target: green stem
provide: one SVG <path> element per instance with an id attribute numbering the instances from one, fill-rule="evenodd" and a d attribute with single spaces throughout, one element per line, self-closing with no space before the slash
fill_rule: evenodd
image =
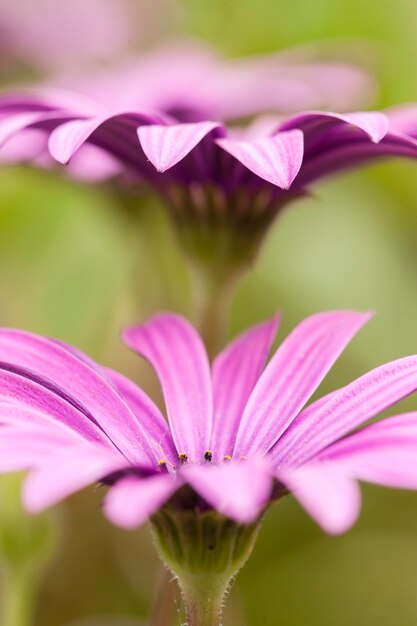
<path id="1" fill-rule="evenodd" d="M 213 583 L 213 575 L 207 576 L 194 576 L 188 585 L 184 577 L 181 582 L 183 597 L 186 609 L 187 619 L 187 626 L 221 626 L 223 609 L 224 597 L 229 584 L 229 578 L 218 575 Z"/>
<path id="2" fill-rule="evenodd" d="M 214 511 L 196 512 L 195 508 L 191 510 L 178 510 L 167 505 L 152 518 L 152 523 L 155 545 L 163 561 L 176 577 L 181 590 L 187 614 L 187 626 L 221 626 L 224 599 L 235 576 L 251 554 L 258 530 L 259 524 L 240 525 Z M 182 504 L 185 505 L 187 495 L 184 491 Z"/>
<path id="3" fill-rule="evenodd" d="M 210 357 L 214 357 L 224 345 L 233 297 L 238 281 L 238 276 L 226 274 L 222 276 L 220 272 L 212 272 L 210 268 L 192 266 L 191 271 L 192 295 L 195 323 L 205 344 Z"/>
<path id="4" fill-rule="evenodd" d="M 31 626 L 32 622 L 37 585 L 32 576 L 25 573 L 14 571 L 12 572 L 8 571 L 2 579 L 2 596 L 0 616 L 0 626 Z"/>

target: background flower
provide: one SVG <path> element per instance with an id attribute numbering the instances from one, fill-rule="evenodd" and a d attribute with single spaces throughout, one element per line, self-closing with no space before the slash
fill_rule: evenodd
<path id="1" fill-rule="evenodd" d="M 156 4 L 153 9 L 146 2 L 127 0 L 90 0 L 86 2 L 75 0 L 69 4 L 65 3 L 57 3 L 52 0 L 34 0 L 28 3 L 23 0 L 6 1 L 1 3 L 0 12 L 1 52 L 0 75 L 16 79 L 11 70 L 13 66 L 23 73 L 53 71 L 66 72 L 84 69 L 87 63 L 91 66 L 121 57 L 136 50 L 139 43 L 143 43 L 158 23 L 157 31 L 162 23 L 160 16 L 156 19 Z M 158 7 L 168 17 L 172 5 L 168 0 L 157 2 Z M 144 32 L 143 23 L 147 21 L 147 33 Z M 76 41 L 74 37 L 75 31 L 77 35 Z"/>

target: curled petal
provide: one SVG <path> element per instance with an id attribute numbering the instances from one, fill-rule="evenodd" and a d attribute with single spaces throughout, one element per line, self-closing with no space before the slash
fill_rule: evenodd
<path id="1" fill-rule="evenodd" d="M 154 166 L 158 172 L 164 172 L 174 166 L 183 159 L 211 132 L 217 131 L 216 135 L 223 134 L 222 125 L 216 122 L 207 121 L 203 122 L 182 124 L 141 126 L 138 130 L 138 135 L 140 143 L 145 154 L 149 160 Z"/>
<path id="2" fill-rule="evenodd" d="M 330 113 L 326 112 L 312 112 L 310 113 L 302 113 L 290 118 L 282 124 L 279 130 L 280 132 L 296 128 L 301 129 L 308 140 L 322 133 L 325 133 L 328 129 L 338 125 L 348 125 L 360 130 L 367 135 L 372 142 L 377 143 L 383 139 L 389 130 L 389 121 L 386 115 L 380 112 L 359 112 L 343 114 Z"/>
<path id="3" fill-rule="evenodd" d="M 215 142 L 223 149 L 243 164 L 247 168 L 261 178 L 282 189 L 288 189 L 298 174 L 303 160 L 303 132 L 296 130 L 286 132 L 282 132 L 277 135 L 251 141 L 239 141 L 231 139 L 219 139 Z"/>
<path id="4" fill-rule="evenodd" d="M 49 138 L 49 150 L 54 159 L 63 164 L 67 164 L 73 156 L 86 141 L 91 140 L 93 136 L 97 135 L 96 140 L 99 146 L 99 139 L 104 133 L 107 138 L 107 145 L 102 146 L 117 157 L 122 146 L 127 142 L 131 143 L 137 128 L 142 124 L 158 123 L 159 118 L 139 113 L 120 113 L 85 119 L 76 119 L 60 125 L 51 134 Z M 141 151 L 137 150 L 139 157 Z M 131 148 L 135 149 L 134 143 Z"/>

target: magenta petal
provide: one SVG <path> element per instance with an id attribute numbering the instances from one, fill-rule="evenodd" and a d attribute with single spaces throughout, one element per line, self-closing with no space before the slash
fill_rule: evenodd
<path id="1" fill-rule="evenodd" d="M 401 133 L 415 137 L 417 136 L 417 108 L 416 104 L 407 104 L 394 107 L 386 111 L 386 114 L 389 120 L 391 131 Z"/>
<path id="2" fill-rule="evenodd" d="M 278 465 L 296 465 L 309 459 L 322 450 L 360 425 L 403 398 L 417 390 L 417 356 L 411 356 L 383 365 L 369 372 L 343 388 L 331 394 L 327 402 L 314 403 L 298 416 L 270 454 L 271 460 Z"/>
<path id="3" fill-rule="evenodd" d="M 46 422 L 53 424 L 58 422 L 80 434 L 83 439 L 95 441 L 103 441 L 109 445 L 113 445 L 106 435 L 90 418 L 62 396 L 50 390 L 42 384 L 42 379 L 32 378 L 17 367 L 14 372 L 0 366 L 0 398 L 2 405 L 7 404 L 22 408 L 21 420 L 23 420 L 27 409 L 30 413 L 34 411 L 44 416 Z"/>
<path id="4" fill-rule="evenodd" d="M 67 164 L 75 153 L 104 122 L 106 118 L 104 118 L 73 120 L 61 125 L 52 132 L 49 138 L 48 144 L 49 150 L 53 158 L 60 163 Z"/>
<path id="5" fill-rule="evenodd" d="M 52 132 L 49 138 L 49 150 L 54 159 L 63 164 L 68 163 L 72 157 L 83 144 L 91 138 L 93 134 L 106 128 L 107 130 L 112 127 L 114 131 L 111 137 L 112 143 L 125 143 L 133 138 L 125 136 L 128 129 L 135 129 L 142 124 L 146 124 L 158 122 L 159 118 L 136 112 L 132 113 L 113 113 L 109 115 L 84 119 L 76 119 L 60 125 Z"/>
<path id="6" fill-rule="evenodd" d="M 47 429 L 53 432 L 60 433 L 64 436 L 75 436 L 79 440 L 84 441 L 89 439 L 86 433 L 81 429 L 79 430 L 72 428 L 70 424 L 59 418 L 60 409 L 62 405 L 57 405 L 58 412 L 56 416 L 52 417 L 48 411 L 40 410 L 35 399 L 34 406 L 29 406 L 21 402 L 13 401 L 0 401 L 0 425 L 15 428 L 20 428 L 37 427 Z M 114 447 L 103 432 L 102 437 L 89 437 L 96 442 L 99 442 L 110 447 Z M 82 414 L 82 418 L 87 419 Z M 97 433 L 100 433 L 99 428 Z"/>
<path id="7" fill-rule="evenodd" d="M 329 463 L 337 469 L 354 478 L 387 486 L 399 488 L 417 489 L 417 413 L 411 413 L 389 418 L 369 426 L 331 445 L 318 456 L 317 460 Z"/>
<path id="8" fill-rule="evenodd" d="M 37 112 L 19 113 L 8 116 L 7 115 L 0 118 L 0 146 L 7 142 L 8 140 L 20 131 L 35 123 L 39 120 L 45 117 L 45 114 Z"/>
<path id="9" fill-rule="evenodd" d="M 370 319 L 370 314 L 361 314 L 351 311 L 337 311 L 313 315 L 299 324 L 280 346 L 257 383 L 249 399 L 242 417 L 236 439 L 234 455 L 238 457 L 258 452 L 267 453 L 293 420 L 317 388 L 338 357 L 355 334 Z"/>
<path id="10" fill-rule="evenodd" d="M 66 394 L 76 398 L 82 409 L 86 409 L 120 450 L 133 461 L 152 464 L 155 460 L 144 430 L 122 399 L 98 368 L 91 367 L 86 360 L 80 358 L 72 351 L 55 341 L 29 333 L 13 329 L 0 329 L 0 360 L 28 369 L 37 375 L 53 383 Z"/>
<path id="11" fill-rule="evenodd" d="M 217 465 L 196 465 L 187 467 L 183 473 L 185 479 L 201 497 L 205 499 L 211 506 L 226 516 L 231 518 L 240 523 L 251 523 L 256 520 L 267 503 L 271 494 L 273 481 L 268 468 L 258 459 L 252 459 L 240 462 L 228 462 Z"/>
<path id="12" fill-rule="evenodd" d="M 143 325 L 127 329 L 123 335 L 125 343 L 148 360 L 156 371 L 162 387 L 172 434 L 178 453 L 187 455 L 190 461 L 201 461 L 209 448 L 212 424 L 212 393 L 210 368 L 208 358 L 202 340 L 190 323 L 180 316 L 172 314 L 159 314 Z"/>
<path id="13" fill-rule="evenodd" d="M 106 368 L 105 373 L 113 383 L 123 399 L 127 404 L 138 421 L 149 435 L 149 442 L 153 449 L 156 456 L 169 461 L 173 464 L 177 463 L 177 454 L 168 423 L 158 408 L 142 389 L 141 389 L 129 379 L 116 371 Z"/>
<path id="14" fill-rule="evenodd" d="M 58 428 L 53 428 L 43 425 L 36 424 L 23 427 L 0 426 L 0 472 L 18 471 L 35 468 L 43 465 L 47 463 L 49 458 L 54 457 L 61 452 L 64 452 L 68 446 L 75 446 L 80 443 L 78 436 L 69 432 L 65 433 Z"/>
<path id="15" fill-rule="evenodd" d="M 347 124 L 352 126 L 364 132 L 370 138 L 372 142 L 377 143 L 386 135 L 389 129 L 389 121 L 386 115 L 380 112 L 359 112 L 344 114 L 340 114 L 324 112 L 312 112 L 310 113 L 301 113 L 290 118 L 283 123 L 280 128 L 280 132 L 297 128 L 302 130 L 307 137 L 315 136 L 321 133 L 331 126 Z"/>
<path id="16" fill-rule="evenodd" d="M 101 480 L 110 474 L 127 468 L 129 465 L 121 454 L 91 445 L 67 447 L 65 451 L 59 452 L 53 457 L 49 458 L 41 468 L 32 472 L 25 481 L 23 491 L 23 502 L 26 509 L 32 513 L 38 513 L 82 489 Z"/>
<path id="17" fill-rule="evenodd" d="M 355 481 L 329 468 L 316 465 L 305 465 L 293 471 L 281 471 L 276 473 L 276 478 L 284 483 L 301 505 L 316 522 L 329 534 L 340 534 L 348 530 L 355 522 L 359 514 L 361 500 L 359 487 Z"/>
<path id="18" fill-rule="evenodd" d="M 281 132 L 273 136 L 251 141 L 238 141 L 231 139 L 219 139 L 215 142 L 224 150 L 230 154 L 256 175 L 282 189 L 288 189 L 299 172 L 303 159 L 303 133 L 297 130 L 286 132 Z"/>
<path id="19" fill-rule="evenodd" d="M 205 122 L 182 124 L 176 124 L 167 126 L 161 125 L 157 125 L 141 126 L 138 130 L 138 135 L 140 143 L 145 154 L 149 160 L 159 172 L 164 172 L 178 163 L 186 156 L 211 132 L 218 129 L 221 130 L 222 126 L 216 122 L 207 121 Z"/>
<path id="20" fill-rule="evenodd" d="M 270 320 L 254 327 L 239 336 L 220 353 L 214 361 L 212 369 L 214 409 L 213 431 L 210 447 L 214 459 L 221 459 L 226 455 L 232 455 L 235 437 L 246 402 L 256 383 L 263 369 L 276 334 L 280 318 L 276 315 Z"/>
<path id="21" fill-rule="evenodd" d="M 126 529 L 134 529 L 146 522 L 170 497 L 182 484 L 181 478 L 165 474 L 160 474 L 144 478 L 130 476 L 119 480 L 110 490 L 104 502 L 104 512 L 107 518 L 114 524 Z"/>

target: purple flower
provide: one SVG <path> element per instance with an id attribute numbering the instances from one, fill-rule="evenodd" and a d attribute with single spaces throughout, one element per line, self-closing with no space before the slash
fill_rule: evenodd
<path id="1" fill-rule="evenodd" d="M 417 356 L 411 356 L 380 366 L 348 385 L 304 407 L 350 340 L 371 316 L 350 311 L 316 313 L 297 326 L 265 365 L 278 325 L 278 317 L 250 329 L 229 344 L 210 365 L 200 337 L 186 320 L 173 314 L 159 314 L 141 326 L 129 328 L 124 334 L 126 344 L 149 361 L 155 370 L 162 386 L 168 420 L 141 389 L 122 375 L 102 367 L 77 350 L 53 340 L 12 329 L 0 330 L 0 471 L 30 470 L 22 494 L 27 509 L 36 513 L 94 482 L 111 485 L 103 506 L 108 519 L 121 526 L 134 529 L 170 501 L 172 507 L 187 488 L 191 498 L 181 499 L 181 506 L 190 501 L 193 511 L 214 509 L 242 524 L 254 522 L 272 500 L 289 490 L 316 521 L 329 533 L 343 532 L 355 522 L 360 506 L 358 479 L 394 487 L 417 489 L 417 413 L 411 413 L 392 417 L 353 432 L 360 425 L 417 389 Z"/>
<path id="2" fill-rule="evenodd" d="M 401 156 L 417 158 L 416 116 L 414 111 L 405 126 L 396 119 L 402 114 L 373 112 L 342 114 L 318 112 L 304 113 L 285 119 L 271 129 L 271 125 L 258 122 L 245 129 L 227 129 L 223 124 L 213 121 L 181 123 L 164 113 L 112 110 L 78 94 L 63 92 L 46 92 L 38 95 L 4 95 L 0 103 L 0 144 L 5 144 L 3 158 L 7 159 L 11 139 L 18 141 L 18 146 L 11 144 L 20 159 L 24 154 L 32 160 L 49 158 L 70 166 L 84 177 L 113 177 L 131 185 L 146 184 L 162 195 L 176 219 L 193 217 L 206 223 L 226 222 L 238 229 L 252 230 L 255 225 L 262 232 L 280 209 L 291 200 L 306 193 L 312 184 L 326 176 L 382 157 Z M 96 156 L 82 154 L 87 145 Z"/>

